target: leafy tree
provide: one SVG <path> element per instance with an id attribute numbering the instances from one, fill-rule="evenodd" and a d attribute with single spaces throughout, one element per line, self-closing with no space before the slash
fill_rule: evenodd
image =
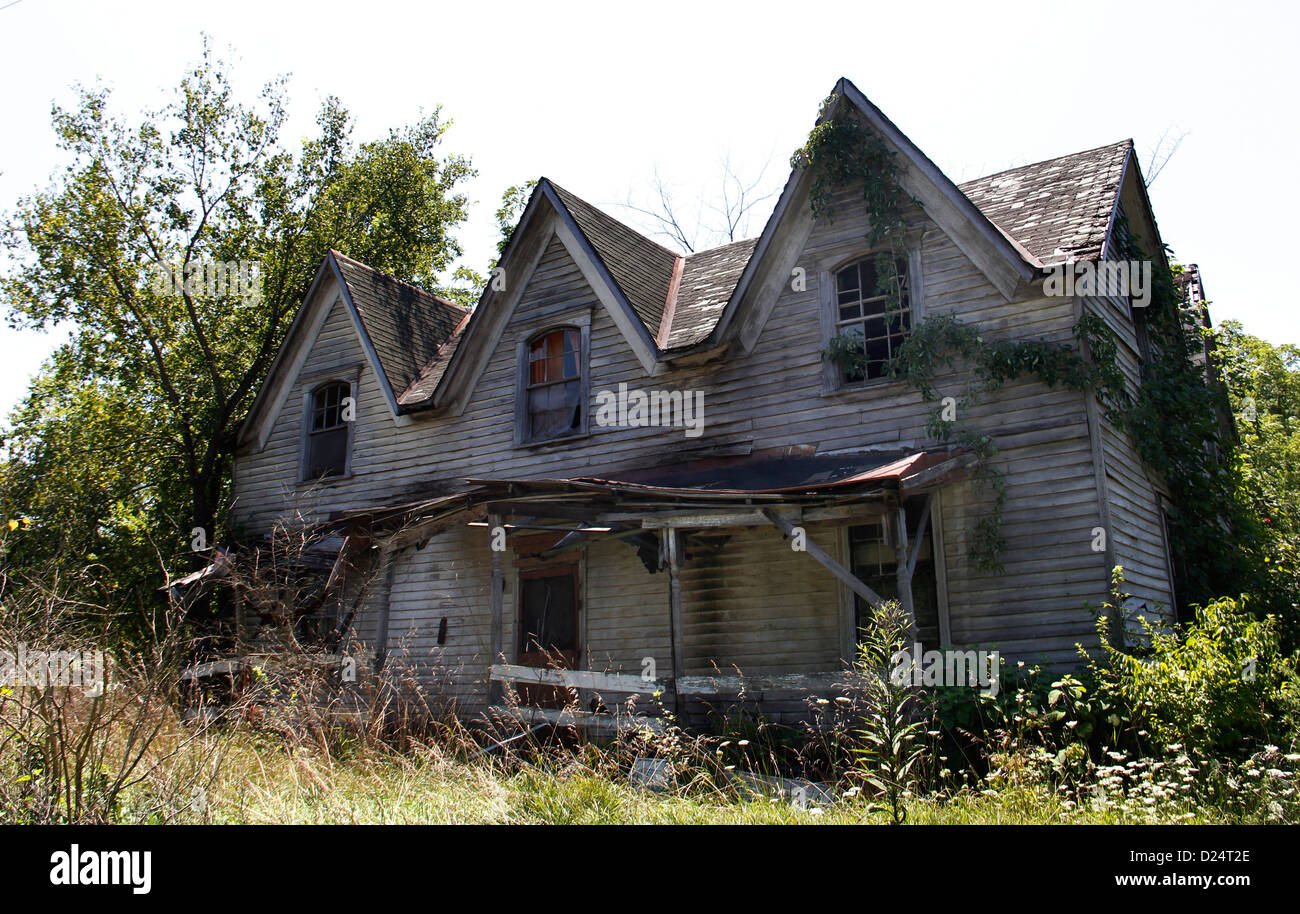
<path id="1" fill-rule="evenodd" d="M 1239 444 L 1236 453 L 1241 498 L 1249 505 L 1265 548 L 1258 592 L 1266 607 L 1278 613 L 1285 623 L 1283 631 L 1293 646 L 1300 641 L 1300 507 L 1300 347 L 1289 344 L 1276 346 L 1246 333 L 1237 321 L 1225 321 L 1218 330 L 1217 350 L 1236 423 Z"/>
<path id="2" fill-rule="evenodd" d="M 7 567 L 35 567 L 41 557 L 67 567 L 99 559 L 128 587 L 147 579 L 142 552 L 157 549 L 166 558 L 189 546 L 195 527 L 212 543 L 224 524 L 235 433 L 323 256 L 330 247 L 404 280 L 454 298 L 467 293 L 439 282 L 461 251 L 454 232 L 466 217 L 466 198 L 457 188 L 475 173 L 466 157 L 438 152 L 449 125 L 438 108 L 407 128 L 356 146 L 351 140 L 352 120 L 337 98 L 324 101 L 313 134 L 294 154 L 282 137 L 286 116 L 285 79 L 272 80 L 250 105 L 236 99 L 227 62 L 215 57 L 205 38 L 200 62 L 183 77 L 170 104 L 130 122 L 111 113 L 107 89 L 79 87 L 76 106 L 52 110 L 58 145 L 70 159 L 49 188 L 22 199 L 5 221 L 3 241 L 12 262 L 0 288 L 12 324 L 36 328 L 67 321 L 75 328 L 11 419 L 0 477 L 0 520 L 28 518 L 5 537 Z M 256 266 L 224 273 L 213 265 L 240 264 Z"/>

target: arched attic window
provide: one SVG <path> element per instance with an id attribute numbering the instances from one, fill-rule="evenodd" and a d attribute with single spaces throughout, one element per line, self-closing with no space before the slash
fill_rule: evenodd
<path id="1" fill-rule="evenodd" d="M 542 331 L 528 340 L 525 349 L 524 379 L 520 437 L 523 442 L 533 442 L 582 433 L 586 428 L 586 363 L 585 328 L 560 327 Z"/>
<path id="2" fill-rule="evenodd" d="M 843 384 L 853 384 L 887 376 L 889 363 L 912 329 L 912 307 L 908 257 L 894 259 L 892 271 L 888 255 L 871 254 L 840 268 L 835 274 L 835 335 L 845 344 L 844 355 L 837 360 Z"/>
<path id="3" fill-rule="evenodd" d="M 346 475 L 350 467 L 350 452 L 353 406 L 352 385 L 346 381 L 331 380 L 318 385 L 309 395 L 307 407 L 306 438 L 304 453 L 304 479 L 316 479 Z"/>

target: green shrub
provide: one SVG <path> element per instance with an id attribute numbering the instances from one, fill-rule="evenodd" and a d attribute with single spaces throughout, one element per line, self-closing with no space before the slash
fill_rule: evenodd
<path id="1" fill-rule="evenodd" d="M 1105 663 L 1093 667 L 1100 685 L 1133 710 L 1154 743 L 1161 747 L 1183 746 L 1211 757 L 1239 756 L 1260 745 L 1285 736 L 1288 663 L 1281 657 L 1275 617 L 1256 618 L 1245 606 L 1245 601 L 1224 597 L 1196 610 L 1195 620 L 1180 631 L 1166 631 L 1140 619 L 1149 648 L 1140 653 L 1127 653 L 1113 646 L 1106 633 L 1106 619 L 1098 621 Z"/>

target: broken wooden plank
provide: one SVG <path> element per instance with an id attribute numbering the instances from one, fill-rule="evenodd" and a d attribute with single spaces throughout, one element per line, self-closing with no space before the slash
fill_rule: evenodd
<path id="1" fill-rule="evenodd" d="M 685 695 L 733 695 L 741 692 L 752 693 L 772 691 L 802 691 L 830 689 L 843 681 L 844 675 L 842 671 L 750 676 L 727 674 L 682 677 L 675 682 L 678 693 Z"/>
<path id="2" fill-rule="evenodd" d="M 665 725 L 660 719 L 647 716 L 593 712 L 571 709 L 555 709 L 526 706 L 513 706 L 493 705 L 488 708 L 488 715 L 493 718 L 511 720 L 529 724 L 546 723 L 602 732 L 614 732 L 619 733 L 644 729 L 660 733 Z"/>
<path id="3" fill-rule="evenodd" d="M 588 670 L 556 669 L 497 663 L 490 668 L 491 680 L 499 682 L 519 682 L 600 691 L 650 694 L 665 691 L 665 685 L 657 680 L 644 680 L 639 675 L 600 672 Z"/>
<path id="4" fill-rule="evenodd" d="M 503 556 L 502 551 L 491 549 L 490 620 L 491 653 L 489 663 L 494 664 L 504 661 L 503 648 L 503 605 L 504 587 Z M 494 530 L 500 526 L 501 516 L 492 513 L 489 517 L 489 547 L 491 548 Z M 489 682 L 489 701 L 497 700 L 501 687 L 494 682 Z"/>
<path id="5" fill-rule="evenodd" d="M 678 550 L 678 532 L 674 529 L 666 529 L 662 534 L 666 542 L 667 561 L 670 577 L 670 613 L 671 665 L 674 682 L 680 680 L 684 671 L 684 656 L 685 652 L 683 619 L 682 596 Z M 680 693 L 675 693 L 675 699 L 680 713 Z"/>
<path id="6" fill-rule="evenodd" d="M 913 639 L 918 638 L 913 594 L 911 585 L 912 571 L 909 565 L 909 545 L 906 512 L 902 504 L 899 504 L 894 515 L 894 533 L 897 589 L 899 596 L 899 602 L 909 621 L 910 632 Z"/>
<path id="7" fill-rule="evenodd" d="M 914 540 L 907 566 L 909 579 L 914 575 L 922 542 L 930 520 L 931 511 L 934 500 L 934 492 L 927 494 L 922 514 Z"/>

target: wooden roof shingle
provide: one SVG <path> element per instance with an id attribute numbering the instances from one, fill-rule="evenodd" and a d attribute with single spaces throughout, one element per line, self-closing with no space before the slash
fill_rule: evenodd
<path id="1" fill-rule="evenodd" d="M 686 258 L 670 329 L 662 348 L 669 350 L 694 345 L 708 336 L 717 322 L 757 244 L 757 237 L 694 253 Z"/>
<path id="2" fill-rule="evenodd" d="M 469 310 L 419 288 L 396 279 L 335 251 L 331 251 L 350 296 L 394 394 L 399 396 L 421 377 L 467 315 Z"/>
<path id="3" fill-rule="evenodd" d="M 550 181 L 551 187 L 574 220 L 652 337 L 658 333 L 667 302 L 677 255 Z"/>
<path id="4" fill-rule="evenodd" d="M 1077 260 L 1096 259 L 1102 252 L 1123 177 L 1125 162 L 1133 147 L 1132 139 L 1004 171 L 958 185 L 961 190 L 988 218 L 1047 266 L 1072 258 Z"/>

